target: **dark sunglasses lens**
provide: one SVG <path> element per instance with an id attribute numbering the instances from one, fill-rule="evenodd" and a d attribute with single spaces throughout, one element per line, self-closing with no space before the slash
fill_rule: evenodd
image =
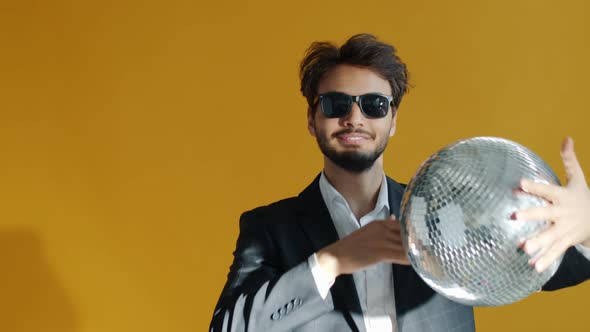
<path id="1" fill-rule="evenodd" d="M 350 109 L 351 102 L 351 98 L 345 95 L 339 94 L 327 94 L 322 96 L 321 100 L 321 104 L 322 110 L 325 116 L 329 118 L 337 118 L 342 117 L 346 115 Z"/>
<path id="2" fill-rule="evenodd" d="M 386 116 L 388 112 L 389 108 L 389 103 L 388 98 L 378 95 L 363 95 L 361 103 L 362 109 L 367 116 L 373 118 L 381 118 Z"/>

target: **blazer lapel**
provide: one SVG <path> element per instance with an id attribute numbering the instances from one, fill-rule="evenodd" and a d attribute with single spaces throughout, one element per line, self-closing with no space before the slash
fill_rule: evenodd
<path id="1" fill-rule="evenodd" d="M 388 198 L 390 210 L 390 213 L 395 215 L 397 219 L 399 218 L 401 202 L 405 188 L 405 186 L 398 183 L 394 180 L 386 176 L 388 188 Z"/>
<path id="2" fill-rule="evenodd" d="M 396 308 L 396 319 L 398 326 L 398 331 L 401 331 L 400 327 L 403 326 L 403 322 L 406 314 L 429 300 L 434 295 L 434 291 L 422 281 L 415 271 L 412 266 L 393 264 L 394 293 Z M 390 213 L 395 215 L 398 219 L 400 216 L 400 207 L 405 188 L 405 185 L 402 185 L 387 177 L 388 185 L 388 195 L 390 207 Z"/>
<path id="3" fill-rule="evenodd" d="M 408 267 L 403 265 L 392 264 L 392 269 L 396 314 L 396 323 L 399 331 L 403 321 L 404 316 L 408 309 L 406 304 L 411 295 L 407 286 L 408 279 Z M 405 186 L 401 185 L 387 176 L 388 188 L 388 197 L 390 210 L 390 214 L 395 215 L 398 219 L 400 216 L 400 210 L 401 202 Z"/>
<path id="4" fill-rule="evenodd" d="M 313 182 L 299 195 L 300 203 L 300 224 L 310 241 L 313 248 L 314 253 L 330 244 L 339 240 L 338 235 L 325 203 L 321 195 L 319 184 L 319 176 L 317 176 Z M 335 309 L 342 312 L 348 323 L 354 331 L 363 331 L 365 330 L 360 303 L 352 275 L 348 274 L 337 277 L 333 285 L 330 290 L 332 297 Z M 351 312 L 357 314 L 352 316 Z"/>

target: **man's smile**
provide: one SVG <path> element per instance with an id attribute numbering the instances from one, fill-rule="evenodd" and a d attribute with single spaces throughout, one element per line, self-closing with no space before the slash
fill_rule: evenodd
<path id="1" fill-rule="evenodd" d="M 334 137 L 340 142 L 349 145 L 349 144 L 356 145 L 360 143 L 363 143 L 373 139 L 371 135 L 369 133 L 357 131 L 345 131 L 338 133 L 334 134 Z"/>

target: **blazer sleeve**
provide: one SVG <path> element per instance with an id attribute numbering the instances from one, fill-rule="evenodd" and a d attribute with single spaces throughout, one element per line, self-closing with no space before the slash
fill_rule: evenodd
<path id="1" fill-rule="evenodd" d="M 552 277 L 542 288 L 543 290 L 550 291 L 572 286 L 576 285 L 585 281 L 590 278 L 590 261 L 574 247 L 570 247 L 566 252 L 560 265 L 556 272 Z"/>
<path id="2" fill-rule="evenodd" d="M 240 331 L 289 331 L 333 309 L 333 302 L 330 294 L 322 300 L 314 280 L 307 259 L 287 270 L 282 269 L 280 255 L 267 229 L 268 225 L 258 214 L 251 211 L 243 214 L 240 219 L 240 232 L 227 280 L 214 312 L 210 327 L 211 332 Z"/>

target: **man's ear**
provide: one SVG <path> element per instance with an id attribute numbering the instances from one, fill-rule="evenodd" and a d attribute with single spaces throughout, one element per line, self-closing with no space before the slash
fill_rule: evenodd
<path id="1" fill-rule="evenodd" d="M 316 137 L 315 126 L 314 112 L 312 111 L 311 107 L 308 107 L 307 112 L 307 127 L 310 134 L 314 137 Z"/>
<path id="2" fill-rule="evenodd" d="M 394 136 L 394 135 L 396 131 L 396 125 L 397 117 L 398 113 L 396 108 L 392 108 L 392 112 L 394 112 L 394 115 L 392 120 L 390 129 L 389 136 L 390 137 Z"/>

